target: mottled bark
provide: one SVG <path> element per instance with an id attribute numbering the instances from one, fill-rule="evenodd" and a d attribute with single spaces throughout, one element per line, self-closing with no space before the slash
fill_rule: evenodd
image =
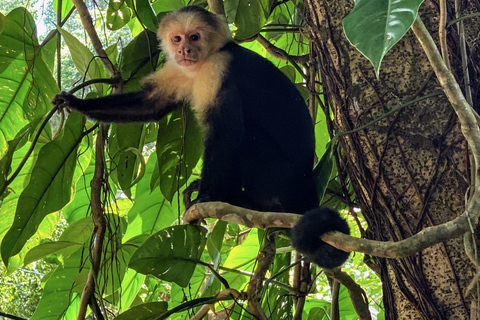
<path id="1" fill-rule="evenodd" d="M 377 240 L 398 241 L 417 233 L 424 228 L 452 220 L 464 211 L 465 195 L 470 182 L 467 145 L 459 127 L 456 115 L 445 97 L 440 96 L 428 99 L 405 108 L 359 132 L 340 138 L 339 170 L 349 176 L 368 226 L 365 237 Z M 415 36 L 411 31 L 385 56 L 380 72 L 380 78 L 376 79 L 372 65 L 344 37 L 341 21 L 350 11 L 353 3 L 342 0 L 307 0 L 308 21 L 307 28 L 318 57 L 326 103 L 333 111 L 332 131 L 349 131 L 370 122 L 394 107 L 430 93 L 440 88 L 431 67 Z M 462 236 L 434 246 L 414 255 L 401 259 L 374 259 L 381 272 L 387 319 L 471 319 L 472 303 L 477 297 L 464 294 L 476 271 L 465 253 Z M 478 19 L 464 22 L 472 73 L 479 72 L 479 45 L 473 34 L 478 33 Z M 451 63 L 457 79 L 462 80 L 460 49 L 456 28 L 449 28 L 448 39 Z M 427 2 L 422 5 L 421 16 L 434 38 L 438 39 L 438 4 Z M 473 99 L 478 106 L 478 82 L 474 80 L 472 89 Z M 453 3 L 449 2 L 449 21 L 453 18 Z M 472 79 L 479 79 L 474 75 L 470 74 Z"/>

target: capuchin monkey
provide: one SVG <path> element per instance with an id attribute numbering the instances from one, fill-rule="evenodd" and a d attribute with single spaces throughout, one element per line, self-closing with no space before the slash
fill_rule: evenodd
<path id="1" fill-rule="evenodd" d="M 318 207 L 319 203 L 312 170 L 314 158 L 314 134 L 312 122 L 304 100 L 290 80 L 269 61 L 253 52 L 241 47 L 232 41 L 227 25 L 222 18 L 196 6 L 188 6 L 167 15 L 161 22 L 157 34 L 167 59 L 163 67 L 146 78 L 141 91 L 91 99 L 80 99 L 68 93 L 57 94 L 51 103 L 62 108 L 74 109 L 93 119 L 105 122 L 140 122 L 157 121 L 173 110 L 187 104 L 192 108 L 205 133 L 203 164 L 197 202 L 220 201 L 256 210 L 290 212 L 304 215 L 291 231 L 291 239 L 294 247 L 322 267 L 333 268 L 342 265 L 348 257 L 348 253 L 339 250 L 320 240 L 322 234 L 334 230 L 349 234 L 349 227 L 336 211 Z"/>

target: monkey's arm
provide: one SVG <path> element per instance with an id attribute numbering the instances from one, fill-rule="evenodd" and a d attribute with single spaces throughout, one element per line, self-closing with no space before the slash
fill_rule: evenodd
<path id="1" fill-rule="evenodd" d="M 54 105 L 58 104 L 60 108 L 70 108 L 78 111 L 90 118 L 105 122 L 136 122 L 157 121 L 170 112 L 180 106 L 179 102 L 167 97 L 163 98 L 150 98 L 149 89 L 147 88 L 140 91 L 103 97 L 91 99 L 80 99 L 70 94 L 66 93 L 57 94 L 52 101 Z"/>

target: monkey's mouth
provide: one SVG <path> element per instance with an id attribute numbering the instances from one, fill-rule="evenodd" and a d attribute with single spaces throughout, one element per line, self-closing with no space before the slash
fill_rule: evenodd
<path id="1" fill-rule="evenodd" d="M 192 66 L 196 64 L 197 62 L 197 60 L 187 59 L 181 59 L 177 61 L 178 64 L 182 66 Z"/>

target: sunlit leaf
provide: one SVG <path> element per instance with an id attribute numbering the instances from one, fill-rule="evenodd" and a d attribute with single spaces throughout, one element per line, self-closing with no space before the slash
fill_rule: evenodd
<path id="1" fill-rule="evenodd" d="M 33 248 L 29 251 L 25 257 L 24 262 L 27 265 L 32 262 L 52 254 L 56 253 L 60 253 L 66 249 L 73 249 L 75 252 L 82 244 L 74 242 L 62 241 L 53 242 L 45 243 L 39 245 Z"/>
<path id="2" fill-rule="evenodd" d="M 29 183 L 25 188 L 20 196 L 16 210 L 15 219 L 13 224 L 3 240 L 1 249 L 3 262 L 7 265 L 9 257 L 13 256 L 19 252 L 27 240 L 34 234 L 42 220 L 47 214 L 59 210 L 69 202 L 71 194 L 71 185 L 76 163 L 76 151 L 81 140 L 84 123 L 84 117 L 77 113 L 72 113 L 68 118 L 63 136 L 45 145 L 41 150 L 31 176 Z"/>
<path id="3" fill-rule="evenodd" d="M 123 1 L 110 0 L 108 4 L 106 16 L 107 26 L 110 30 L 118 30 L 124 26 L 130 21 L 131 17 L 131 12 L 130 8 L 128 8 L 127 4 Z"/>
<path id="4" fill-rule="evenodd" d="M 132 269 L 128 269 L 122 281 L 121 288 L 122 286 L 119 309 L 122 311 L 127 310 L 131 304 L 134 300 L 138 293 L 141 288 L 146 276 L 142 274 L 138 273 Z"/>
<path id="5" fill-rule="evenodd" d="M 157 163 L 155 155 L 151 155 L 147 163 L 145 175 L 142 180 L 137 184 L 134 204 L 128 214 L 128 219 L 129 223 L 124 237 L 125 241 L 142 234 L 146 234 L 150 235 L 171 225 L 178 217 L 177 209 L 174 205 L 169 203 L 162 195 L 158 189 L 150 192 L 150 180 Z"/>
<path id="6" fill-rule="evenodd" d="M 80 291 L 83 285 L 89 270 L 88 264 L 84 266 L 82 271 L 80 273 L 84 275 L 79 277 L 79 263 L 82 253 L 80 249 L 63 263 L 65 264 L 58 266 L 48 279 L 44 287 L 42 296 L 33 316 L 29 320 L 58 320 L 63 314 L 71 312 L 71 313 L 76 315 L 78 312 L 78 304 L 71 302 L 80 297 L 78 291 Z M 82 280 L 82 282 L 75 283 L 73 279 Z M 71 290 L 75 287 L 79 288 L 80 290 Z M 74 309 L 69 311 L 69 308 Z"/>
<path id="7" fill-rule="evenodd" d="M 63 37 L 68 47 L 71 54 L 72 59 L 76 67 L 80 74 L 85 75 L 85 79 L 97 79 L 106 76 L 104 70 L 101 66 L 101 63 L 94 56 L 91 52 L 85 45 L 72 35 L 63 29 L 57 28 Z M 102 84 L 96 84 L 95 87 L 97 91 L 102 96 L 104 92 Z"/>
<path id="8" fill-rule="evenodd" d="M 72 0 L 62 0 L 61 3 L 61 17 L 62 19 L 66 18 L 67 15 L 74 6 Z M 55 12 L 59 12 L 57 11 L 58 5 L 58 1 L 60 0 L 53 0 L 52 2 L 52 6 Z"/>
<path id="9" fill-rule="evenodd" d="M 239 39 L 244 39 L 252 36 L 258 33 L 265 24 L 269 16 L 273 0 L 260 0 L 256 1 L 246 0 L 240 0 L 236 1 L 229 1 L 225 2 L 226 15 L 229 22 L 233 22 L 237 28 L 234 36 Z"/>
<path id="10" fill-rule="evenodd" d="M 16 8 L 4 17 L 4 28 L 0 36 L 0 77 L 2 81 L 0 87 L 0 129 L 0 157 L 2 159 L 8 147 L 7 141 L 12 140 L 18 132 L 32 121 L 36 121 L 45 114 L 47 110 L 51 108 L 50 100 L 54 93 L 58 92 L 58 88 L 49 69 L 41 58 L 41 48 L 36 37 L 34 20 L 28 11 L 23 8 Z"/>
<path id="11" fill-rule="evenodd" d="M 406 33 L 417 17 L 419 7 L 423 0 L 357 0 L 354 7 L 348 16 L 343 19 L 343 25 L 346 37 L 373 65 L 378 78 L 381 62 L 384 56 Z"/>
<path id="12" fill-rule="evenodd" d="M 188 225 L 182 225 L 167 228 L 160 231 L 153 235 L 135 251 L 129 262 L 129 267 L 143 274 L 150 274 L 166 281 L 172 281 L 183 287 L 187 286 L 204 249 L 206 241 L 206 230 L 200 226 Z"/>

